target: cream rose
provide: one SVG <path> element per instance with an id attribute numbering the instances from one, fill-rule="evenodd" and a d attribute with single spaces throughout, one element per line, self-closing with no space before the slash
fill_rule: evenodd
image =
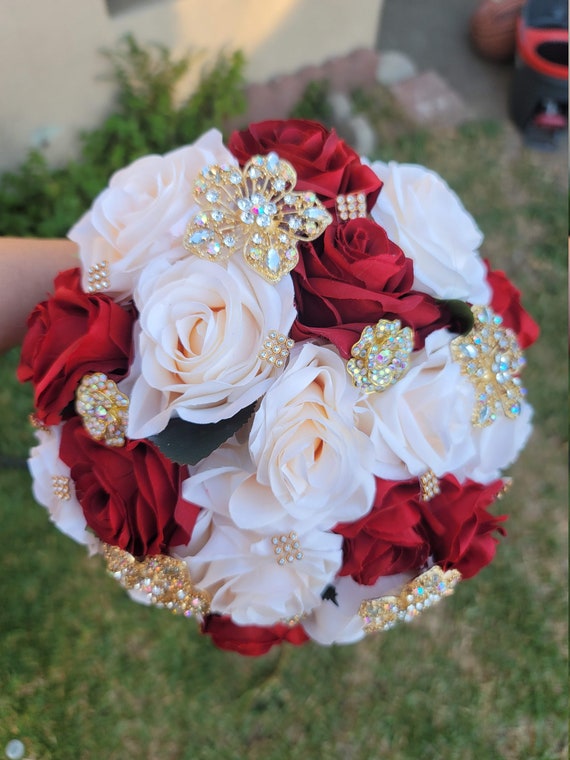
<path id="1" fill-rule="evenodd" d="M 181 489 L 184 500 L 202 507 L 205 511 L 213 512 L 230 519 L 233 512 L 239 513 L 242 499 L 239 488 L 249 479 L 255 480 L 255 468 L 248 451 L 247 441 L 239 441 L 234 435 L 231 439 L 214 451 L 197 465 L 189 468 L 190 477 L 183 481 Z M 268 489 L 261 488 L 258 497 L 263 503 L 272 502 L 274 498 Z M 266 525 L 266 518 L 255 523 L 253 517 L 245 521 L 257 530 Z M 256 507 L 252 504 L 252 510 L 257 511 Z M 194 531 L 192 537 L 198 534 Z"/>
<path id="2" fill-rule="evenodd" d="M 32 489 L 36 501 L 47 509 L 51 519 L 59 530 L 87 548 L 92 555 L 97 552 L 101 542 L 89 531 L 81 506 L 76 497 L 74 485 L 70 475 L 70 470 L 59 457 L 61 430 L 59 426 L 53 426 L 46 431 L 40 430 L 35 433 L 39 444 L 30 450 L 28 465 L 32 479 Z"/>
<path id="3" fill-rule="evenodd" d="M 317 605 L 309 616 L 304 618 L 302 622 L 303 627 L 309 636 L 321 645 L 346 644 L 357 642 L 365 637 L 364 622 L 358 613 L 360 606 L 363 601 L 390 595 L 397 596 L 406 582 L 411 579 L 413 573 L 405 573 L 380 578 L 373 586 L 366 586 L 358 584 L 351 578 L 347 576 L 338 578 L 334 580 L 335 596 L 335 601 L 324 599 Z"/>
<path id="4" fill-rule="evenodd" d="M 287 275 L 276 286 L 267 283 L 248 267 L 240 256 L 235 256 L 223 265 L 189 256 L 171 265 L 162 259 L 152 263 L 142 273 L 135 294 L 135 303 L 140 313 L 138 338 L 135 347 L 135 366 L 140 366 L 141 374 L 135 379 L 131 393 L 128 434 L 133 438 L 141 438 L 161 431 L 173 415 L 194 423 L 213 423 L 229 417 L 258 399 L 267 391 L 279 370 L 257 356 L 270 330 L 287 335 L 295 317 L 292 280 Z"/>
<path id="5" fill-rule="evenodd" d="M 371 472 L 374 453 L 370 439 L 355 427 L 354 406 L 360 395 L 351 382 L 342 359 L 333 348 L 307 343 L 294 348 L 287 369 L 270 388 L 255 415 L 249 439 L 249 447 L 257 475 L 257 482 L 270 488 L 281 508 L 291 519 L 326 529 L 340 521 L 357 520 L 370 510 L 374 496 L 374 479 Z"/>
<path id="6" fill-rule="evenodd" d="M 404 164 L 375 162 L 370 166 L 385 184 L 371 213 L 374 220 L 384 227 L 390 237 L 414 263 L 414 288 L 438 298 L 449 299 L 460 299 L 479 304 L 489 304 L 491 291 L 487 283 L 485 266 L 477 252 L 484 238 L 473 218 L 465 209 L 460 200 L 439 175 L 421 166 Z"/>
<path id="7" fill-rule="evenodd" d="M 359 417 L 358 426 L 371 437 L 375 451 L 374 473 L 380 477 L 397 480 L 419 476 L 430 468 L 438 477 L 451 472 L 461 481 L 467 478 L 487 483 L 500 476 L 502 470 L 513 462 L 525 444 L 531 431 L 530 419 L 533 411 L 524 403 L 522 413 L 515 421 L 501 416 L 488 428 L 474 428 L 471 421 L 475 400 L 474 386 L 461 373 L 459 365 L 452 360 L 449 345 L 454 336 L 443 329 L 428 336 L 423 350 L 414 353 L 407 373 L 385 392 L 367 395 L 358 404 Z"/>
<path id="8" fill-rule="evenodd" d="M 371 440 L 356 427 L 354 407 L 361 395 L 351 384 L 343 361 L 332 348 L 307 343 L 294 347 L 287 369 L 274 383 L 264 397 L 253 419 L 249 436 L 249 446 L 235 438 L 203 460 L 182 485 L 184 499 L 229 518 L 240 529 L 257 531 L 280 530 L 295 526 L 300 529 L 330 529 L 339 522 L 350 522 L 366 514 L 372 506 L 375 490 L 373 473 L 374 454 Z"/>
<path id="9" fill-rule="evenodd" d="M 287 621 L 308 613 L 321 602 L 321 592 L 331 582 L 342 563 L 342 538 L 335 534 L 317 530 L 298 531 L 294 528 L 273 534 L 239 529 L 229 520 L 215 513 L 204 510 L 195 526 L 200 538 L 201 548 L 197 551 L 178 546 L 173 553 L 186 561 L 193 581 L 197 587 L 206 590 L 212 595 L 211 608 L 212 612 L 231 616 L 237 625 L 272 625 L 281 621 Z"/>
<path id="10" fill-rule="evenodd" d="M 87 292 L 89 288 L 89 269 L 106 261 L 109 286 L 102 290 L 120 302 L 131 298 L 140 270 L 155 257 L 160 256 L 172 261 L 187 255 L 181 243 L 187 223 L 199 210 L 193 196 L 194 184 L 201 170 L 209 164 L 236 164 L 235 160 L 223 144 L 221 134 L 216 130 L 210 130 L 194 143 L 161 156 L 152 154 L 139 159 L 114 174 L 107 187 L 95 200 L 91 208 L 69 231 L 68 237 L 79 245 L 79 254 L 83 270 L 82 286 Z"/>
<path id="11" fill-rule="evenodd" d="M 344 362 L 333 348 L 306 343 L 293 349 L 289 365 L 268 391 L 255 415 L 249 439 L 249 448 L 256 475 L 255 482 L 251 479 L 242 485 L 243 499 L 243 515 L 247 509 L 247 525 L 243 521 L 242 508 L 234 504 L 233 520 L 247 527 L 251 518 L 258 522 L 286 519 L 326 529 L 341 521 L 353 521 L 367 513 L 371 507 L 374 496 L 374 480 L 372 475 L 373 449 L 370 439 L 355 427 L 354 406 L 360 394 L 351 384 Z M 269 488 L 275 500 L 268 507 L 255 497 L 260 485 Z M 247 508 L 247 501 L 254 505 Z"/>

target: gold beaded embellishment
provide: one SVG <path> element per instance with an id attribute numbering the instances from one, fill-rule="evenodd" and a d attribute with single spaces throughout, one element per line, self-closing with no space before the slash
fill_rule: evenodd
<path id="1" fill-rule="evenodd" d="M 441 493 L 440 484 L 439 479 L 431 469 L 429 469 L 419 477 L 420 487 L 420 497 L 422 501 L 428 501 Z"/>
<path id="2" fill-rule="evenodd" d="M 405 584 L 398 597 L 388 596 L 362 602 L 358 612 L 364 623 L 364 630 L 368 633 L 387 630 L 393 627 L 397 622 L 409 622 L 418 616 L 426 609 L 439 601 L 443 598 L 452 594 L 456 585 L 461 579 L 461 573 L 456 570 L 444 571 L 437 565 Z"/>
<path id="3" fill-rule="evenodd" d="M 76 411 L 82 417 L 84 426 L 93 439 L 98 440 L 104 439 L 107 446 L 124 446 L 128 415 L 129 401 L 128 397 L 119 391 L 117 385 L 103 373 L 94 373 L 83 377 L 76 393 Z"/>
<path id="4" fill-rule="evenodd" d="M 44 424 L 35 413 L 31 413 L 28 418 L 30 423 L 34 429 L 44 432 L 51 433 L 50 427 Z"/>
<path id="5" fill-rule="evenodd" d="M 367 393 L 385 390 L 400 379 L 407 370 L 411 353 L 413 349 L 414 337 L 412 328 L 407 327 L 401 328 L 401 322 L 397 320 L 392 321 L 381 319 L 375 327 L 369 326 L 362 331 L 360 340 L 351 349 L 352 358 L 347 362 L 347 371 L 351 376 L 354 385 Z"/>
<path id="6" fill-rule="evenodd" d="M 302 615 L 297 615 L 290 618 L 284 619 L 280 621 L 289 627 L 292 628 L 299 624 L 301 620 L 305 617 L 305 614 L 300 614 Z"/>
<path id="7" fill-rule="evenodd" d="M 87 290 L 88 293 L 96 293 L 109 288 L 110 286 L 110 276 L 108 266 L 108 262 L 105 260 L 89 267 L 87 274 L 87 281 L 88 285 Z"/>
<path id="8" fill-rule="evenodd" d="M 258 354 L 259 359 L 270 363 L 279 368 L 283 367 L 290 354 L 290 349 L 294 346 L 294 341 L 286 336 L 274 330 L 271 330 L 264 342 L 262 348 Z"/>
<path id="9" fill-rule="evenodd" d="M 339 217 L 342 221 L 348 221 L 349 219 L 364 218 L 367 216 L 367 203 L 365 193 L 359 193 L 357 194 L 339 195 L 336 199 L 337 212 Z"/>
<path id="10" fill-rule="evenodd" d="M 292 564 L 295 560 L 299 561 L 303 559 L 303 554 L 296 532 L 291 532 L 287 535 L 277 535 L 272 537 L 271 540 L 278 565 L 283 566 L 288 564 Z"/>
<path id="11" fill-rule="evenodd" d="M 150 603 L 159 607 L 163 607 L 175 614 L 187 617 L 208 615 L 211 601 L 209 593 L 197 589 L 193 586 L 187 565 L 184 561 L 165 555 L 158 555 L 146 557 L 140 561 L 127 552 L 115 546 L 104 544 L 103 551 L 108 571 L 125 589 L 141 591 L 147 594 Z"/>
<path id="12" fill-rule="evenodd" d="M 247 162 L 242 171 L 237 167 L 212 165 L 204 169 L 195 184 L 194 195 L 202 210 L 188 225 L 183 240 L 184 247 L 190 252 L 206 260 L 221 262 L 240 249 L 247 263 L 268 282 L 276 283 L 298 263 L 297 243 L 316 239 L 332 221 L 332 217 L 312 192 L 292 192 L 298 179 L 293 166 L 273 152 L 265 156 L 255 156 Z"/>
<path id="13" fill-rule="evenodd" d="M 522 411 L 522 403 L 525 391 L 518 376 L 525 363 L 514 332 L 501 326 L 503 319 L 488 307 L 480 306 L 472 306 L 475 323 L 473 329 L 466 335 L 455 338 L 451 343 L 452 358 L 460 364 L 462 374 L 466 376 L 475 387 L 476 397 L 471 423 L 476 427 L 485 427 L 493 423 L 501 413 L 508 418 L 516 419 Z"/>
<path id="14" fill-rule="evenodd" d="M 71 499 L 70 484 L 70 478 L 65 476 L 57 475 L 52 475 L 52 487 L 55 497 L 63 501 L 67 501 Z"/>
<path id="15" fill-rule="evenodd" d="M 510 477 L 503 478 L 503 483 L 502 487 L 497 494 L 497 499 L 499 500 L 503 499 L 512 487 L 513 483 L 513 479 Z"/>

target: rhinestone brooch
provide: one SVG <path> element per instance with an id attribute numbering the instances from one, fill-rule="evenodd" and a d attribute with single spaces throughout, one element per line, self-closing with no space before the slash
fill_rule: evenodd
<path id="1" fill-rule="evenodd" d="M 362 331 L 360 340 L 351 349 L 352 358 L 347 362 L 347 371 L 351 376 L 354 385 L 367 393 L 383 391 L 399 380 L 407 370 L 414 342 L 413 331 L 410 327 L 401 328 L 401 324 L 399 320 L 390 321 L 381 319 L 374 327 L 368 326 Z"/>
<path id="2" fill-rule="evenodd" d="M 234 253 L 241 250 L 247 263 L 268 282 L 275 283 L 294 268 L 298 261 L 297 243 L 316 239 L 332 221 L 332 217 L 312 192 L 293 192 L 298 177 L 292 165 L 273 152 L 265 156 L 254 156 L 241 170 L 237 167 L 212 165 L 204 169 L 195 184 L 194 197 L 202 209 L 188 225 L 183 240 L 184 247 L 190 252 L 206 260 L 223 262 Z"/>
<path id="3" fill-rule="evenodd" d="M 452 594 L 456 585 L 461 579 L 461 573 L 456 570 L 443 571 L 437 564 L 406 584 L 397 597 L 387 596 L 362 602 L 358 612 L 364 623 L 364 630 L 368 633 L 388 630 L 399 622 L 410 622 L 426 609 L 439 601 L 443 598 Z"/>
<path id="4" fill-rule="evenodd" d="M 117 385 L 103 373 L 95 373 L 84 376 L 76 392 L 76 411 L 82 417 L 84 426 L 93 439 L 98 440 L 104 439 L 108 446 L 124 446 L 128 418 L 129 398 L 119 391 Z"/>
<path id="5" fill-rule="evenodd" d="M 210 597 L 206 592 L 196 589 L 192 583 L 187 565 L 184 561 L 167 555 L 154 555 L 138 560 L 129 553 L 115 546 L 104 544 L 102 549 L 107 565 L 108 571 L 124 589 L 142 591 L 146 594 L 150 603 L 168 609 L 173 613 L 190 617 L 203 616 L 209 613 L 210 606 Z"/>
<path id="6" fill-rule="evenodd" d="M 455 338 L 451 343 L 452 359 L 460 364 L 462 374 L 466 376 L 475 387 L 476 397 L 471 423 L 476 427 L 485 427 L 493 423 L 501 414 L 511 419 L 516 419 L 522 411 L 522 402 L 526 392 L 518 375 L 524 366 L 525 360 L 519 347 L 515 333 L 510 329 L 502 327 L 502 318 L 486 306 L 473 306 L 474 326 L 468 334 Z"/>

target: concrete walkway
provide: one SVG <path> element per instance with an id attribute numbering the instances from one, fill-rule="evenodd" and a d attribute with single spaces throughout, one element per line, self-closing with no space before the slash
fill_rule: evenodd
<path id="1" fill-rule="evenodd" d="M 454 126 L 470 119 L 494 119 L 507 122 L 515 134 L 522 137 L 509 118 L 509 95 L 515 62 L 496 63 L 485 60 L 476 52 L 469 38 L 470 19 L 482 0 L 385 0 L 376 46 L 380 57 L 379 77 L 392 91 L 402 106 L 415 121 L 434 126 Z M 559 174 L 568 168 L 568 134 L 563 132 L 553 141 L 547 139 L 526 145 L 546 148 L 545 163 L 552 164 Z"/>
<path id="2" fill-rule="evenodd" d="M 505 119 L 508 115 L 508 94 L 513 64 L 496 64 L 484 60 L 474 51 L 469 39 L 469 21 L 481 0 L 385 0 L 377 46 L 380 56 L 395 51 L 408 57 L 413 63 L 419 73 L 433 71 L 456 92 L 476 118 Z"/>

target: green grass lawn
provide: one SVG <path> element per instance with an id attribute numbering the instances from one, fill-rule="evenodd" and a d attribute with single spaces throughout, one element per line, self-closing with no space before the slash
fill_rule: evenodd
<path id="1" fill-rule="evenodd" d="M 540 155 L 521 152 L 509 129 L 495 124 L 473 124 L 449 135 L 419 132 L 403 122 L 378 93 L 364 103 L 380 134 L 379 158 L 423 163 L 440 172 L 458 193 L 487 236 L 483 252 L 525 292 L 524 303 L 542 326 L 542 339 L 528 351 L 525 378 L 537 425 L 531 442 L 512 471 L 514 486 L 498 507 L 511 515 L 495 561 L 438 607 L 414 622 L 350 647 L 286 646 L 256 660 L 222 652 L 197 634 L 194 623 L 158 610 L 133 604 L 103 569 L 102 560 L 87 558 L 85 551 L 52 527 L 44 510 L 33 502 L 27 470 L 21 465 L 32 439 L 26 420 L 31 407 L 29 388 L 19 387 L 14 379 L 17 351 L 0 360 L 0 507 L 2 518 L 2 593 L 0 611 L 0 755 L 10 739 L 21 739 L 30 760 L 110 760 L 148 758 L 155 760 L 308 760 L 323 758 L 330 760 L 558 760 L 567 756 L 566 698 L 567 322 L 567 191 L 543 164 Z"/>

